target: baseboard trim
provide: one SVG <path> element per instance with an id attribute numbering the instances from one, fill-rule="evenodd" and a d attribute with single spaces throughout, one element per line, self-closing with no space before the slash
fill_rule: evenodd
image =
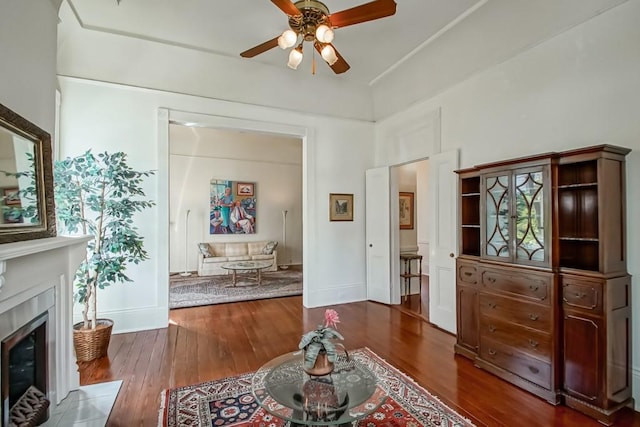
<path id="1" fill-rule="evenodd" d="M 108 318 L 114 321 L 113 333 L 115 334 L 141 331 L 146 330 L 164 328 L 168 326 L 168 307 L 146 307 L 137 309 L 125 310 L 104 311 L 99 313 L 99 317 L 104 318 Z M 74 323 L 83 321 L 81 315 L 74 315 Z"/>
<path id="2" fill-rule="evenodd" d="M 367 299 L 367 294 L 366 285 L 362 283 L 357 284 L 347 284 L 329 288 L 315 290 L 309 293 L 308 301 L 314 301 L 313 305 L 306 306 L 309 308 L 319 307 L 338 304 L 342 304 L 354 302 L 363 301 Z M 306 288 L 304 292 L 308 292 Z"/>

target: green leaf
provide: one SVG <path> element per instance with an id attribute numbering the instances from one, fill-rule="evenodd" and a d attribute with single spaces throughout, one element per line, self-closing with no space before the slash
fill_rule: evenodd
<path id="1" fill-rule="evenodd" d="M 127 163 L 126 154 L 122 152 L 93 154 L 90 149 L 81 155 L 55 162 L 54 167 L 54 194 L 59 231 L 68 234 L 91 234 L 95 237 L 87 246 L 87 257 L 78 270 L 75 277 L 76 301 L 85 304 L 85 313 L 90 309 L 86 306 L 88 297 L 96 288 L 103 289 L 114 283 L 132 281 L 126 274 L 127 264 L 137 264 L 149 258 L 143 246 L 143 238 L 139 234 L 133 220 L 135 213 L 154 206 L 154 201 L 145 200 L 141 177 L 148 177 L 154 175 L 155 171 L 135 171 Z"/>

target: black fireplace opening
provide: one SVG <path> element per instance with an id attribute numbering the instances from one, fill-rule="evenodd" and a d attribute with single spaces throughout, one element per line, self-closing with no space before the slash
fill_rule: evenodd
<path id="1" fill-rule="evenodd" d="M 1 414 L 2 426 L 7 426 L 17 418 L 21 420 L 32 418 L 34 426 L 47 419 L 48 400 L 46 398 L 48 394 L 47 331 L 48 312 L 45 312 L 28 323 L 10 336 L 1 341 L 1 350 L 2 406 L 0 410 Z M 33 414 L 29 413 L 32 407 Z"/>

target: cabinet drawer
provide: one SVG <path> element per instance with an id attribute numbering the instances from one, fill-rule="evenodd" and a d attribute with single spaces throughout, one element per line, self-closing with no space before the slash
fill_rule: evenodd
<path id="1" fill-rule="evenodd" d="M 528 356 L 507 345 L 498 342 L 481 336 L 480 347 L 480 357 L 484 360 L 515 374 L 546 389 L 551 389 L 551 368 L 550 364 Z"/>
<path id="2" fill-rule="evenodd" d="M 466 263 L 458 261 L 457 264 L 457 271 L 458 281 L 463 284 L 470 285 L 477 284 L 478 281 L 477 276 L 477 265 L 470 263 Z"/>
<path id="3" fill-rule="evenodd" d="M 482 285 L 489 290 L 504 293 L 525 297 L 535 301 L 542 302 L 549 305 L 551 297 L 552 276 L 531 272 L 519 272 L 508 270 L 485 269 L 480 272 Z"/>
<path id="4" fill-rule="evenodd" d="M 515 348 L 525 353 L 542 361 L 551 363 L 551 335 L 549 334 L 526 328 L 516 324 L 501 321 L 499 319 L 486 316 L 481 316 L 480 323 L 480 334 L 485 337 Z"/>
<path id="5" fill-rule="evenodd" d="M 564 308 L 575 308 L 589 311 L 598 314 L 602 313 L 602 283 L 599 282 L 562 277 L 562 299 Z"/>
<path id="6" fill-rule="evenodd" d="M 481 315 L 494 317 L 504 321 L 514 323 L 541 331 L 549 333 L 552 326 L 552 312 L 549 307 L 498 296 L 493 294 L 481 293 L 480 298 L 480 311 Z"/>

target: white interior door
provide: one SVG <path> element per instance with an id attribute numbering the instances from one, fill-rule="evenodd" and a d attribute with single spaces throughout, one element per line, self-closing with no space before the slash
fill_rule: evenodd
<path id="1" fill-rule="evenodd" d="M 457 177 L 454 172 L 458 167 L 458 151 L 452 151 L 433 155 L 429 159 L 429 210 L 430 225 L 429 266 L 429 318 L 430 322 L 452 333 L 456 333 L 456 303 L 455 280 L 455 255 L 457 244 L 456 226 L 457 220 Z"/>
<path id="2" fill-rule="evenodd" d="M 391 304 L 390 266 L 390 171 L 387 167 L 366 170 L 366 232 L 367 254 L 367 299 L 387 304 Z"/>

